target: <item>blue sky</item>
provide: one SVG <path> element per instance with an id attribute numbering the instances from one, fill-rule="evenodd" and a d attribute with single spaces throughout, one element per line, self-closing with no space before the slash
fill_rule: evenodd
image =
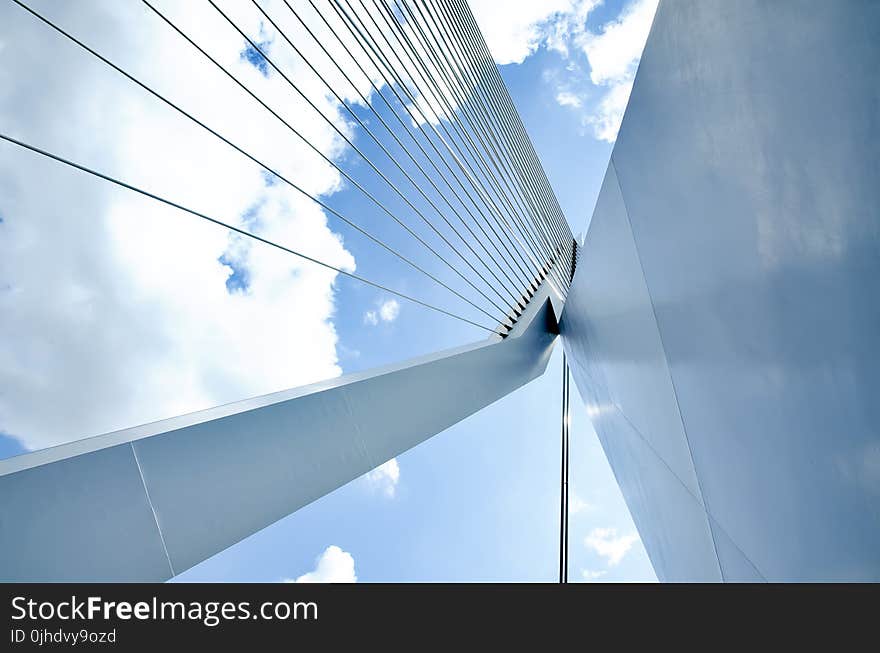
<path id="1" fill-rule="evenodd" d="M 398 458 L 396 471 L 358 479 L 179 576 L 180 581 L 273 581 L 295 579 L 314 571 L 352 564 L 358 581 L 554 581 L 557 574 L 561 348 L 559 344 L 546 375 Z M 557 14 L 522 5 L 531 45 L 522 57 L 522 30 L 505 31 L 504 18 L 485 3 L 474 11 L 498 60 L 522 61 L 501 65 L 501 72 L 576 236 L 585 230 L 612 148 L 607 119 L 634 72 L 626 17 L 646 2 L 554 2 L 563 10 Z M 645 581 L 656 579 L 579 398 L 573 387 L 570 553 L 570 580 Z M 337 277 L 330 318 L 336 330 L 335 362 L 344 374 L 484 338 L 482 332 L 351 280 Z M 356 262 L 358 273 L 423 299 L 451 307 L 450 296 L 330 215 L 327 223 Z M 390 244 L 416 259 L 420 250 L 347 183 L 324 195 L 331 206 L 382 236 Z M 223 288 L 231 295 L 247 295 L 253 271 L 233 240 L 218 258 L 229 267 Z M 260 58 L 242 46 L 237 57 L 267 83 L 278 81 Z M 337 158 L 354 177 L 365 179 L 364 167 L 351 152 L 342 151 Z M 0 434 L 0 457 L 24 452 L 20 438 Z M 258 224 L 268 214 L 261 203 L 241 211 L 242 224 Z M 381 155 L 361 133 L 355 132 L 354 142 L 371 158 Z M 271 54 L 282 47 L 260 28 L 259 35 Z M 293 301 L 288 311 L 301 314 L 313 310 L 309 303 Z M 0 205 L 5 222 L 15 222 L 15 215 Z M 363 107 L 357 114 L 379 131 Z M 603 44 L 601 35 L 617 33 L 620 37 Z M 402 205 L 389 196 L 388 203 L 403 212 Z M 364 186 L 379 191 L 380 185 L 365 180 Z M 253 183 L 273 186 L 264 176 Z M 318 560 L 333 546 L 323 563 Z"/>

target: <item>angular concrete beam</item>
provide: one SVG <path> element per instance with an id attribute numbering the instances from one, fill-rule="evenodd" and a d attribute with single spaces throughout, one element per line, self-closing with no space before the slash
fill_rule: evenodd
<path id="1" fill-rule="evenodd" d="M 558 332 L 553 303 L 559 301 L 544 284 L 505 340 L 498 337 L 392 366 L 251 399 L 0 461 L 0 578 L 4 581 L 161 581 L 170 578 L 417 445 L 539 376 L 545 370 Z"/>
<path id="2" fill-rule="evenodd" d="M 779 0 L 676 0 L 660 2 L 561 320 L 562 338 L 573 374 L 659 578 L 672 581 L 880 581 L 880 213 L 880 3 L 867 1 Z"/>

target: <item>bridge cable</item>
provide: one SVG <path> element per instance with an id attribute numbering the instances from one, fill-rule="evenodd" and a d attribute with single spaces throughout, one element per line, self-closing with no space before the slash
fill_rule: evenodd
<path id="1" fill-rule="evenodd" d="M 491 333 L 497 333 L 496 329 L 490 328 L 436 306 L 353 273 L 314 258 L 251 232 L 205 214 L 111 176 L 24 142 L 0 132 L 0 139 L 104 180 L 192 215 L 241 235 L 271 246 L 315 264 L 394 295 L 408 301 L 477 327 Z"/>

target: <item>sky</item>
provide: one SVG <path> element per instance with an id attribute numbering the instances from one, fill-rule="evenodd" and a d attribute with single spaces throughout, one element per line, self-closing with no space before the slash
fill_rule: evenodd
<path id="1" fill-rule="evenodd" d="M 0 454 L 6 456 L 381 365 L 484 338 L 481 331 L 356 281 L 242 238 L 3 143 L 0 150 Z M 553 581 L 557 578 L 561 349 L 558 345 L 547 374 L 430 440 L 180 575 L 179 581 Z M 447 294 L 306 198 L 204 132 L 10 2 L 0 8 L 0 122 L 5 133 L 140 184 L 158 193 L 296 248 L 316 258 L 442 306 L 453 306 Z M 587 228 L 657 1 L 567 0 L 498 2 L 471 0 L 473 11 L 575 235 Z M 71 5 L 34 1 L 27 3 L 209 124 L 343 215 L 353 217 L 414 259 L 424 254 L 338 173 L 139 3 L 85 2 Z M 649 561 L 574 386 L 572 413 L 570 579 L 575 582 L 656 580 Z M 346 144 L 210 7 L 201 3 L 154 3 L 349 174 L 364 180 L 364 165 Z M 362 152 L 378 156 L 362 132 L 250 3 L 229 0 L 219 3 Z M 327 76 L 337 75 L 307 38 L 293 39 Z M 366 78 L 344 96 L 353 104 L 372 91 Z M 283 15 L 284 4 L 266 2 L 270 15 Z M 362 102 L 354 110 L 366 122 L 371 116 Z"/>

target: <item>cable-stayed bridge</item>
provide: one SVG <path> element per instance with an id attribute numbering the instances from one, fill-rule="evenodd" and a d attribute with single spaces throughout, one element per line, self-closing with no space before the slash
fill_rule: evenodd
<path id="1" fill-rule="evenodd" d="M 179 211 L 181 220 L 197 220 L 383 291 L 481 333 L 481 341 L 392 366 L 249 399 L 0 461 L 0 576 L 7 580 L 166 580 L 447 428 L 542 374 L 558 339 L 660 580 L 860 580 L 880 578 L 880 517 L 877 510 L 877 339 L 880 269 L 876 151 L 880 134 L 876 118 L 880 15 L 871 3 L 780 3 L 661 2 L 586 239 L 578 244 L 465 0 L 249 0 L 253 9 L 278 37 L 271 50 L 222 3 L 206 0 L 217 20 L 298 107 L 345 145 L 347 157 L 334 156 L 282 107 L 256 90 L 156 2 L 142 0 L 145 19 L 158 21 L 201 63 L 249 98 L 259 119 L 284 130 L 347 183 L 409 244 L 405 250 L 244 145 L 93 45 L 89 34 L 58 23 L 25 1 L 10 0 L 52 38 L 63 39 L 191 125 L 359 233 L 380 252 L 436 287 L 430 298 L 381 282 L 371 270 L 355 272 L 261 233 L 231 216 L 215 214 L 42 145 L 37 137 L 0 131 L 5 148 L 17 148 Z M 561 493 L 560 580 L 567 580 L 566 492 Z M 280 49 L 306 67 L 310 76 L 293 75 L 276 55 Z M 561 480 L 567 485 L 568 433 L 563 414 Z M 567 367 L 563 377 L 564 411 L 569 407 Z M 835 93 L 825 93 L 821 79 L 835 79 Z"/>
<path id="2" fill-rule="evenodd" d="M 250 4 L 280 37 L 275 48 L 286 48 L 312 72 L 308 81 L 292 74 L 219 3 L 207 2 L 247 53 L 342 141 L 360 165 L 344 166 L 269 100 L 258 93 L 156 4 L 144 0 L 145 19 L 157 20 L 190 48 L 192 57 L 227 78 L 230 92 L 246 93 L 260 119 L 278 123 L 345 180 L 411 241 L 410 255 L 388 243 L 369 226 L 344 213 L 186 108 L 89 43 L 89 34 L 77 34 L 23 1 L 14 4 L 45 27 L 47 38 L 64 39 L 179 116 L 366 237 L 381 252 L 400 261 L 446 293 L 442 304 L 320 260 L 290 243 L 272 240 L 226 216 L 213 215 L 15 135 L 2 133 L 5 142 L 180 211 L 181 219 L 198 219 L 355 280 L 488 334 L 488 340 L 371 373 L 354 375 L 21 456 L 4 463 L 5 509 L 24 509 L 3 524 L 30 522 L 29 536 L 3 529 L 10 578 L 102 578 L 159 580 L 169 578 L 421 442 L 544 372 L 558 329 L 557 319 L 574 273 L 577 246 L 534 149 L 467 5 L 459 2 L 392 2 L 339 0 Z M 55 542 L 76 523 L 83 540 L 52 553 L 33 544 Z M 351 122 L 345 124 L 321 107 L 314 86 Z M 385 417 L 396 405 L 397 423 L 389 428 Z"/>

